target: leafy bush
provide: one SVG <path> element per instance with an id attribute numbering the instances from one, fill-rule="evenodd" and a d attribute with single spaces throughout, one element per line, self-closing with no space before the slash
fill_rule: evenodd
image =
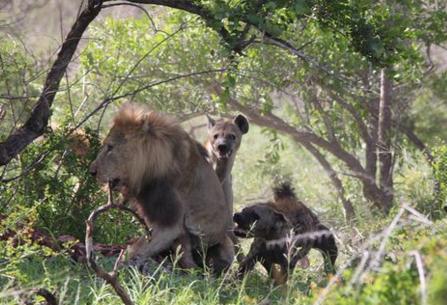
<path id="1" fill-rule="evenodd" d="M 55 236 L 68 234 L 82 240 L 84 236 L 85 221 L 94 208 L 107 202 L 105 192 L 101 191 L 96 181 L 89 172 L 89 166 L 96 156 L 100 144 L 98 134 L 90 129 L 85 129 L 85 132 L 77 132 L 68 136 L 65 127 L 45 135 L 41 140 L 29 146 L 27 150 L 20 156 L 20 167 L 13 173 L 21 179 L 14 180 L 7 184 L 1 186 L 0 202 L 8 202 L 8 198 L 14 198 L 14 205 L 2 206 L 1 213 L 9 215 L 17 207 L 26 208 L 30 211 L 35 211 L 36 217 L 34 224 L 41 229 L 45 229 Z M 129 217 L 114 213 L 109 213 L 109 218 L 100 222 L 101 230 L 97 239 L 113 242 L 123 241 L 129 234 Z"/>
<path id="2" fill-rule="evenodd" d="M 439 184 L 439 196 L 438 200 L 443 206 L 446 211 L 447 209 L 447 145 L 443 145 L 435 149 L 434 152 L 436 160 L 433 165 L 435 177 Z"/>
<path id="3" fill-rule="evenodd" d="M 33 105 L 33 97 L 37 92 L 35 81 L 38 79 L 36 65 L 30 58 L 26 52 L 24 47 L 20 42 L 13 39 L 10 36 L 0 32 L 0 123 L 0 139 L 4 139 L 11 131 L 14 126 L 23 122 L 26 118 Z"/>

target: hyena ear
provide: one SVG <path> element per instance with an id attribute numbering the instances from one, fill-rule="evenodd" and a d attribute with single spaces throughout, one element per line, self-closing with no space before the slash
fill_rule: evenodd
<path id="1" fill-rule="evenodd" d="M 216 121 L 207 114 L 206 115 L 208 122 L 208 129 L 210 129 L 214 127 L 216 123 Z"/>
<path id="2" fill-rule="evenodd" d="M 286 216 L 282 213 L 278 212 L 275 211 L 274 213 L 275 223 L 278 224 L 287 224 L 289 221 Z"/>
<path id="3" fill-rule="evenodd" d="M 244 116 L 240 114 L 233 119 L 233 121 L 239 128 L 243 135 L 247 133 L 249 129 L 249 125 L 248 121 L 245 116 Z"/>

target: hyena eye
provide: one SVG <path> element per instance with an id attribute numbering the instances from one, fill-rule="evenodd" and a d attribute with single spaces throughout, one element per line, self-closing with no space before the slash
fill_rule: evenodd
<path id="1" fill-rule="evenodd" d="M 228 139 L 235 140 L 236 138 L 237 137 L 233 134 L 230 134 L 228 137 L 230 138 Z"/>
<path id="2" fill-rule="evenodd" d="M 107 144 L 106 149 L 107 152 L 109 152 L 113 149 L 113 145 Z"/>

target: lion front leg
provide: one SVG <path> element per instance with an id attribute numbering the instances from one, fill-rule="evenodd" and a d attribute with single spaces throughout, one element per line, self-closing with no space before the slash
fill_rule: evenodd
<path id="1" fill-rule="evenodd" d="M 180 255 L 179 262 L 180 267 L 184 269 L 196 268 L 198 266 L 197 265 L 194 260 L 193 255 L 193 250 L 192 248 L 190 236 L 187 234 L 185 234 L 179 238 L 176 242 L 172 248 L 174 255 L 176 255 L 179 247 L 179 245 L 182 252 Z"/>
<path id="2" fill-rule="evenodd" d="M 146 260 L 151 259 L 156 256 L 160 254 L 164 251 L 170 249 L 174 244 L 183 234 L 182 230 L 179 226 L 167 227 L 163 227 L 153 226 L 151 238 L 148 242 L 142 243 L 139 248 L 134 250 L 133 257 L 129 263 L 139 268 L 143 266 Z"/>
<path id="3" fill-rule="evenodd" d="M 214 274 L 220 275 L 224 272 L 229 269 L 233 261 L 234 257 L 234 245 L 230 237 L 226 236 L 221 243 L 218 244 L 209 249 L 207 257 L 207 265 L 211 267 Z"/>

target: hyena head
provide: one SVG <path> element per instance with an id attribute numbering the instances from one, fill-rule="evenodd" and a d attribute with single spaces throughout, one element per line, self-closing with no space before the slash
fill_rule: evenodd
<path id="1" fill-rule="evenodd" d="M 230 159 L 238 149 L 241 143 L 242 135 L 247 133 L 249 128 L 248 120 L 242 115 L 238 115 L 232 119 L 221 119 L 215 120 L 208 116 L 208 145 L 214 157 L 221 160 Z"/>

